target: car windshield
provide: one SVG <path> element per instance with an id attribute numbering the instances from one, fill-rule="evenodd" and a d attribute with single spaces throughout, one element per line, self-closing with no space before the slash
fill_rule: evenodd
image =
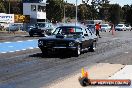
<path id="1" fill-rule="evenodd" d="M 123 27 L 123 25 L 117 25 L 117 27 Z"/>
<path id="2" fill-rule="evenodd" d="M 129 25 L 127 24 L 124 25 L 127 27 L 129 27 Z"/>
<path id="3" fill-rule="evenodd" d="M 53 35 L 61 34 L 62 35 L 66 35 L 68 37 L 72 37 L 74 34 L 74 36 L 78 36 L 82 34 L 83 34 L 82 28 L 78 27 L 60 27 L 56 28 L 56 29 L 53 33 Z"/>
<path id="4" fill-rule="evenodd" d="M 95 27 L 95 25 L 87 25 L 87 27 Z"/>
<path id="5" fill-rule="evenodd" d="M 109 25 L 101 25 L 101 27 L 107 27 Z"/>
<path id="6" fill-rule="evenodd" d="M 39 23 L 35 24 L 35 26 L 40 27 L 45 27 L 45 23 Z"/>

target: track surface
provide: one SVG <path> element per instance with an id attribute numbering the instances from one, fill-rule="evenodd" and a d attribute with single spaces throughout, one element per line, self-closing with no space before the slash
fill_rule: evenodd
<path id="1" fill-rule="evenodd" d="M 80 71 L 81 68 L 85 66 L 89 66 L 90 67 L 98 63 L 104 63 L 123 64 L 127 64 L 132 65 L 132 54 L 131 56 L 132 48 L 132 32 L 126 31 L 122 32 L 116 32 L 116 35 L 110 35 L 112 34 L 108 32 L 106 33 L 101 33 L 102 38 L 99 39 L 96 51 L 94 52 L 85 52 L 83 53 L 78 57 L 55 55 L 49 56 L 51 57 L 46 57 L 42 55 L 40 50 L 38 49 L 29 50 L 25 51 L 22 51 L 11 53 L 0 54 L 0 88 L 40 88 L 45 86 L 50 85 L 50 83 L 54 82 L 57 80 L 62 80 L 66 77 L 79 71 Z"/>

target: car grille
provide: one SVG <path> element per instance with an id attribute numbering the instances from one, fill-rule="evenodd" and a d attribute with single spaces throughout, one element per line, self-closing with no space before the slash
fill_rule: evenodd
<path id="1" fill-rule="evenodd" d="M 67 46 L 67 43 L 62 41 L 47 41 L 46 46 L 48 47 L 61 46 Z"/>
<path id="2" fill-rule="evenodd" d="M 46 44 L 47 47 L 53 47 L 55 44 L 55 42 L 53 41 L 48 41 Z"/>
<path id="3" fill-rule="evenodd" d="M 56 41 L 55 46 L 67 46 L 67 43 L 65 42 L 57 42 Z"/>

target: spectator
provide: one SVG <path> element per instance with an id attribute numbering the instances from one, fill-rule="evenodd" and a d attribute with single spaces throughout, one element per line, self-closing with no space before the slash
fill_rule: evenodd
<path id="1" fill-rule="evenodd" d="M 99 31 L 101 28 L 100 22 L 96 24 L 95 23 L 96 35 L 97 37 L 98 35 L 100 39 L 102 37 L 100 36 Z"/>
<path id="2" fill-rule="evenodd" d="M 113 31 L 114 26 L 115 25 L 110 22 L 109 24 L 111 27 L 109 33 L 112 29 Z"/>

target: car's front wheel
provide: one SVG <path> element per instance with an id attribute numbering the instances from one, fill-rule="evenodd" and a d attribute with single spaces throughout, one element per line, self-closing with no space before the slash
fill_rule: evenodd
<path id="1" fill-rule="evenodd" d="M 33 34 L 31 33 L 29 33 L 30 37 L 33 37 Z"/>
<path id="2" fill-rule="evenodd" d="M 79 43 L 75 51 L 74 55 L 77 57 L 81 54 L 81 48 Z"/>
<path id="3" fill-rule="evenodd" d="M 46 56 L 48 55 L 48 52 L 45 50 L 41 50 L 43 55 Z"/>
<path id="4" fill-rule="evenodd" d="M 97 44 L 96 42 L 93 42 L 89 49 L 90 52 L 94 52 L 96 48 Z"/>

